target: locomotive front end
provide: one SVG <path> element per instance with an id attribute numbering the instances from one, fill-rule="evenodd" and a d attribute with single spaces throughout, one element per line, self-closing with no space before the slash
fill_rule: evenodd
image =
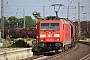
<path id="1" fill-rule="evenodd" d="M 43 52 L 47 52 L 59 50 L 60 49 L 60 45 L 61 47 L 62 45 L 60 37 L 60 20 L 41 20 L 38 25 L 38 32 L 37 36 L 38 44 L 38 49 L 39 49 Z"/>

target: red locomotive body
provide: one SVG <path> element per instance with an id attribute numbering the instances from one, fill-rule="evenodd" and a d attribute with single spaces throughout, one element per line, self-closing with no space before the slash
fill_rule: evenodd
<path id="1" fill-rule="evenodd" d="M 37 33 L 38 31 L 37 36 L 37 47 L 40 51 L 45 53 L 48 52 L 58 52 L 59 50 L 63 50 L 63 48 L 67 46 L 69 48 L 74 40 L 71 40 L 72 38 L 71 34 L 72 35 L 76 36 L 75 35 L 74 33 L 75 33 L 75 25 L 73 28 L 73 26 L 71 26 L 71 24 L 67 21 L 63 19 L 58 19 L 56 20 L 40 20 L 37 25 Z M 74 28 L 74 30 L 72 29 Z M 74 32 L 72 32 L 73 30 Z"/>

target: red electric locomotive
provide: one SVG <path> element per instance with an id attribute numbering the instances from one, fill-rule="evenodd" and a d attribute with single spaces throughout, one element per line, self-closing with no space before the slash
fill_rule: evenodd
<path id="1" fill-rule="evenodd" d="M 78 31 L 76 30 L 77 28 L 72 22 L 66 19 L 57 19 L 55 20 L 40 20 L 37 25 L 37 33 L 38 31 L 37 36 L 37 42 L 35 43 L 37 43 L 36 47 L 38 51 L 39 49 L 39 51 L 44 53 L 49 52 L 59 52 L 61 50 L 66 50 L 72 46 L 72 44 L 73 46 L 76 41 L 78 36 Z"/>

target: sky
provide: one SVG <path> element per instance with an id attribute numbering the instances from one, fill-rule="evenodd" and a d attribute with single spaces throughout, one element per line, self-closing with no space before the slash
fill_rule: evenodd
<path id="1" fill-rule="evenodd" d="M 19 18 L 23 17 L 24 14 L 23 9 L 25 10 L 25 16 L 32 16 L 30 17 L 34 18 L 32 14 L 34 10 L 35 11 L 40 12 L 42 17 L 44 17 L 43 14 L 43 6 L 45 6 L 45 15 L 44 13 L 45 17 L 51 15 L 55 15 L 54 8 L 54 7 L 50 5 L 55 4 L 62 4 L 65 6 L 61 6 L 58 13 L 59 17 L 62 17 L 67 18 L 67 16 L 68 8 L 66 7 L 70 6 L 69 13 L 69 19 L 73 20 L 77 20 L 78 18 L 78 1 L 80 4 L 80 19 L 83 20 L 90 20 L 90 0 L 4 0 L 4 16 L 8 18 L 8 17 L 13 16 L 15 16 Z M 1 0 L 0 1 L 0 7 L 1 5 Z M 0 10 L 1 11 L 1 7 Z M 0 13 L 1 16 L 1 12 Z M 82 7 L 83 6 L 85 7 Z"/>

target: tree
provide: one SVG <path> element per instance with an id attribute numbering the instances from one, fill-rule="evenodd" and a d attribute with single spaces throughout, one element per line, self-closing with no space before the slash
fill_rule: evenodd
<path id="1" fill-rule="evenodd" d="M 26 27 L 35 27 L 36 23 L 37 22 L 30 17 L 32 16 L 25 16 L 26 23 Z"/>
<path id="2" fill-rule="evenodd" d="M 12 16 L 7 19 L 10 21 L 10 28 L 16 28 L 18 22 L 18 18 L 14 17 L 16 16 Z"/>
<path id="3" fill-rule="evenodd" d="M 14 16 L 9 17 L 7 20 L 5 17 L 4 22 L 5 29 L 6 28 L 17 28 L 17 25 L 19 29 L 20 28 L 23 28 L 24 24 L 24 18 L 18 18 Z M 25 16 L 25 24 L 26 26 L 24 27 L 35 27 L 36 23 L 34 19 L 33 20 L 31 16 Z M 18 25 L 17 24 L 18 22 Z"/>

